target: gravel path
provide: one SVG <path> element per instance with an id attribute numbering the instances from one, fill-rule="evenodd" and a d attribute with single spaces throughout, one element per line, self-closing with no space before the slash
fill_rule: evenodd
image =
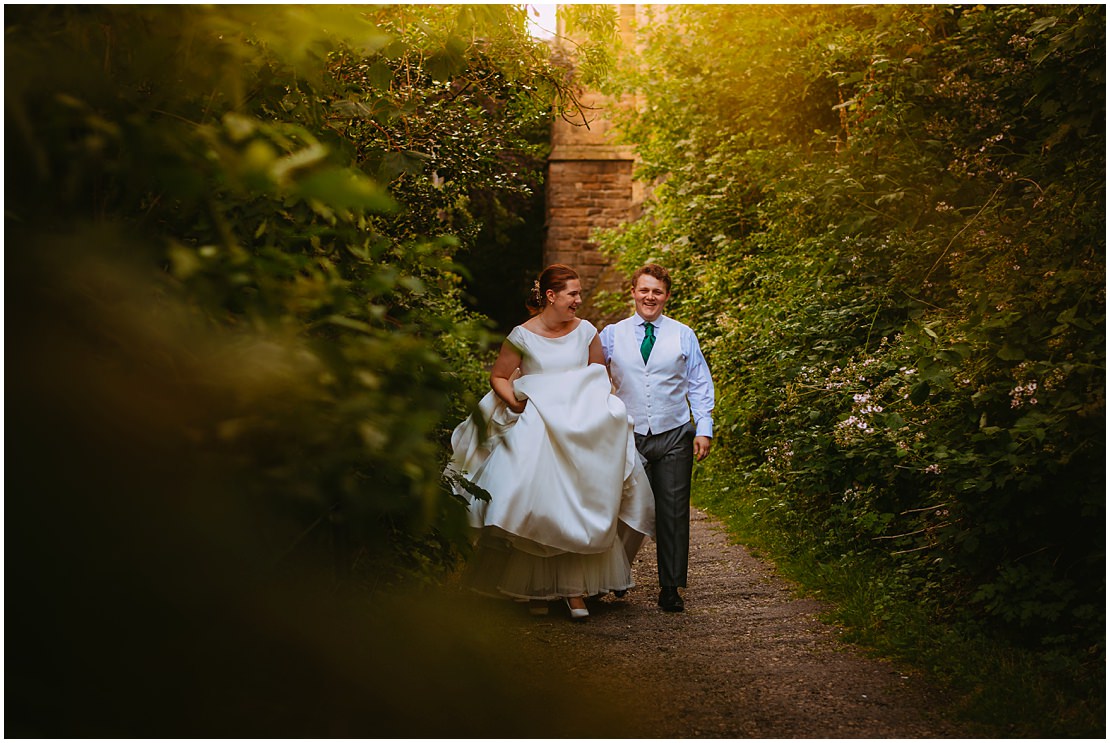
<path id="1" fill-rule="evenodd" d="M 515 693 L 548 695 L 558 686 L 558 701 L 551 701 L 564 718 L 569 705 L 572 717 L 546 732 L 567 737 L 908 738 L 975 737 L 947 716 L 942 695 L 911 674 L 838 641 L 837 630 L 816 619 L 821 607 L 817 601 L 797 598 L 788 585 L 740 545 L 732 544 L 722 526 L 698 510 L 692 512 L 690 579 L 685 613 L 671 614 L 658 610 L 654 542 L 646 542 L 633 568 L 638 585 L 623 600 L 610 596 L 591 602 L 591 617 L 585 623 L 571 623 L 564 606 L 554 607 L 548 617 L 530 617 L 522 606 L 487 600 L 481 612 L 488 627 L 504 644 L 503 670 L 520 681 Z"/>

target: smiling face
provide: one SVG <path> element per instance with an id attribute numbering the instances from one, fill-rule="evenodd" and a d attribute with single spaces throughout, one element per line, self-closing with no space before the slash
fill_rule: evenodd
<path id="1" fill-rule="evenodd" d="M 548 303 L 544 311 L 552 314 L 555 320 L 566 322 L 574 318 L 578 309 L 582 303 L 580 280 L 570 279 L 561 291 L 547 290 L 547 297 Z"/>
<path id="2" fill-rule="evenodd" d="M 632 289 L 632 294 L 637 312 L 645 321 L 654 322 L 662 315 L 667 301 L 670 295 L 664 282 L 648 274 L 643 274 L 638 277 Z"/>

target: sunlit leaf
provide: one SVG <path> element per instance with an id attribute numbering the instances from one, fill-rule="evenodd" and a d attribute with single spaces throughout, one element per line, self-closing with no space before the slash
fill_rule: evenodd
<path id="1" fill-rule="evenodd" d="M 389 212 L 395 208 L 395 203 L 384 188 L 360 173 L 349 169 L 336 167 L 327 167 L 313 172 L 297 179 L 297 192 L 304 198 L 317 200 L 333 209 L 343 210 Z"/>

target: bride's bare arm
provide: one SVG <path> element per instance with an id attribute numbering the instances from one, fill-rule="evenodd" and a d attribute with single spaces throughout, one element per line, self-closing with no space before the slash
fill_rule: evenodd
<path id="1" fill-rule="evenodd" d="M 521 413 L 525 408 L 525 401 L 518 401 L 513 390 L 512 379 L 519 369 L 522 358 L 519 352 L 510 342 L 506 341 L 502 345 L 499 355 L 492 368 L 490 378 L 490 384 L 495 393 L 503 400 L 510 409 L 517 413 Z"/>
<path id="2" fill-rule="evenodd" d="M 595 335 L 589 347 L 589 353 L 588 364 L 600 364 L 606 367 L 606 364 L 603 347 L 600 340 L 600 335 Z"/>

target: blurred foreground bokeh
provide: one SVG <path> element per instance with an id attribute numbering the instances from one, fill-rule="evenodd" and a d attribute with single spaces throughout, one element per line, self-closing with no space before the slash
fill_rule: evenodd
<path id="1" fill-rule="evenodd" d="M 150 287 L 124 266 L 54 245 L 48 254 L 67 256 L 64 264 L 22 259 L 19 280 L 9 286 L 9 301 L 30 310 L 8 331 L 6 516 L 7 520 L 6 735 L 13 737 L 511 737 L 613 731 L 618 721 L 601 699 L 575 699 L 573 687 L 540 660 L 515 657 L 511 637 L 492 636 L 480 622 L 491 608 L 443 591 L 383 596 L 336 588 L 328 550 L 302 549 L 284 557 L 274 545 L 292 542 L 296 525 L 248 497 L 250 471 L 237 470 L 220 451 L 206 451 L 198 432 L 219 424 L 228 398 L 251 394 L 260 413 L 274 405 L 294 405 L 298 368 L 293 348 L 276 343 L 234 343 L 196 327 L 166 305 L 151 312 Z M 550 709 L 575 709 L 570 719 L 553 718 Z"/>
<path id="2" fill-rule="evenodd" d="M 539 158 L 527 138 L 542 130 L 564 76 L 526 33 L 524 9 L 516 6 L 23 6 L 5 9 L 6 587 L 5 734 L 12 737 L 447 737 L 559 735 L 548 709 L 572 690 L 547 672 L 522 672 L 511 641 L 489 634 L 485 605 L 426 588 L 451 573 L 465 547 L 462 510 L 441 482 L 448 432 L 468 412 L 492 336 L 485 321 L 465 309 L 455 251 L 476 249 L 482 227 L 505 228 L 517 204 L 530 202 Z M 574 731 L 591 719 L 592 701 L 574 703 Z"/>

